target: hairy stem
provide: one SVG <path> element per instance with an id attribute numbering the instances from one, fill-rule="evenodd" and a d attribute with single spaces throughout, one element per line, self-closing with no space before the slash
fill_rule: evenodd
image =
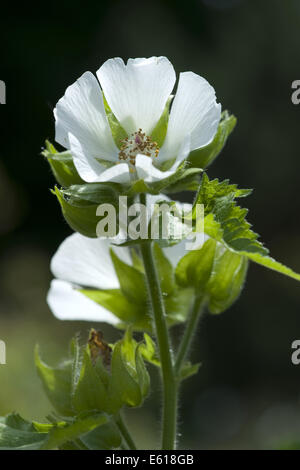
<path id="1" fill-rule="evenodd" d="M 171 345 L 167 326 L 165 309 L 163 299 L 159 278 L 155 263 L 153 252 L 152 243 L 148 242 L 141 244 L 141 253 L 143 261 L 149 298 L 152 309 L 155 331 L 157 340 L 162 373 L 163 391 L 162 439 L 162 449 L 174 450 L 176 446 L 177 405 L 177 385 L 174 370 Z M 141 194 L 141 202 L 145 204 L 145 196 Z"/>

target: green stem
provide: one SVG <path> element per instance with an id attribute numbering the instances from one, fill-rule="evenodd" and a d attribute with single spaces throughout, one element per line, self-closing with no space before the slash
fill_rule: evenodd
<path id="1" fill-rule="evenodd" d="M 159 278 L 154 259 L 152 244 L 147 242 L 140 245 L 145 272 L 147 287 L 152 309 L 155 331 L 157 340 L 162 372 L 163 392 L 162 440 L 162 449 L 171 450 L 175 449 L 176 445 L 177 406 L 177 384 L 174 371 L 171 345 L 167 325 L 164 303 Z M 141 195 L 141 203 L 145 204 L 145 195 Z"/>
<path id="2" fill-rule="evenodd" d="M 116 423 L 124 439 L 130 450 L 137 450 L 137 448 L 133 439 L 127 427 L 127 426 L 122 417 L 120 413 L 116 419 Z"/>
<path id="3" fill-rule="evenodd" d="M 197 329 L 197 324 L 201 315 L 203 312 L 205 304 L 205 299 L 201 296 L 196 296 L 194 302 L 192 310 L 188 319 L 182 339 L 177 353 L 175 365 L 176 376 L 179 377 L 180 375 L 181 369 L 185 359 L 189 351 L 192 341 L 194 335 Z"/>

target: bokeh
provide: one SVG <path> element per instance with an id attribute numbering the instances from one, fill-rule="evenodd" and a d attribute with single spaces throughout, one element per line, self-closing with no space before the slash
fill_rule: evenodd
<path id="1" fill-rule="evenodd" d="M 123 58 L 167 55 L 178 71 L 191 70 L 207 78 L 215 87 L 219 102 L 238 117 L 238 124 L 222 154 L 209 170 L 209 177 L 227 178 L 243 187 L 255 188 L 254 194 L 246 201 L 250 210 L 248 218 L 274 257 L 300 272 L 299 122 L 300 107 L 291 103 L 291 83 L 300 77 L 299 55 L 300 45 L 300 0 L 248 0 L 90 1 L 66 0 L 42 3 L 32 10 L 27 3 L 1 5 L 0 26 L 1 51 L 0 78 L 6 82 L 8 104 L 0 106 L 0 337 L 7 344 L 7 365 L 0 365 L 0 415 L 16 410 L 26 418 L 42 419 L 51 411 L 34 370 L 33 349 L 38 342 L 43 356 L 53 363 L 68 350 L 68 343 L 73 334 L 80 331 L 83 338 L 88 334 L 89 323 L 59 322 L 50 313 L 45 300 L 50 280 L 49 260 L 60 242 L 71 232 L 63 219 L 56 201 L 49 191 L 55 182 L 47 164 L 40 155 L 45 138 L 54 139 L 52 109 L 67 87 L 86 70 L 95 71 L 107 58 L 118 56 Z M 300 440 L 300 368 L 291 364 L 291 342 L 300 338 L 300 291 L 297 282 L 251 264 L 247 284 L 240 299 L 230 310 L 219 316 L 206 316 L 200 326 L 192 353 L 193 360 L 202 362 L 200 374 L 184 383 L 180 405 L 181 448 L 206 449 L 272 448 Z M 129 426 L 138 433 L 140 446 L 153 446 L 157 444 L 160 386 L 153 372 L 153 391 L 144 408 L 127 413 Z M 110 341 L 119 336 L 109 326 L 100 325 Z M 182 200 L 188 200 L 188 194 L 181 194 Z"/>

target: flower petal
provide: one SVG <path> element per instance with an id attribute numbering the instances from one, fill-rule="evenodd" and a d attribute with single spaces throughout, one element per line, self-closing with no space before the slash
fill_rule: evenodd
<path id="1" fill-rule="evenodd" d="M 118 150 L 114 142 L 104 108 L 102 92 L 96 77 L 91 72 L 86 72 L 73 84 L 67 88 L 64 96 L 58 102 L 54 113 L 56 121 L 56 134 L 55 138 L 58 143 L 69 149 L 70 145 L 68 137 L 69 133 L 74 135 L 84 148 L 85 152 L 95 158 L 99 158 L 110 161 L 117 161 Z"/>
<path id="2" fill-rule="evenodd" d="M 111 167 L 107 168 L 99 162 L 90 154 L 88 149 L 86 150 L 85 146 L 82 146 L 78 139 L 70 133 L 68 135 L 70 144 L 70 148 L 73 158 L 74 164 L 79 174 L 83 180 L 89 183 L 94 182 L 106 182 L 110 181 L 125 184 L 130 182 L 131 178 L 129 168 L 127 163 L 113 164 Z"/>
<path id="3" fill-rule="evenodd" d="M 170 114 L 167 133 L 165 140 L 160 153 L 162 160 L 173 158 L 177 156 L 180 147 L 186 135 L 190 134 L 191 138 L 190 151 L 203 147 L 211 142 L 217 130 L 221 113 L 221 105 L 216 103 L 215 90 L 205 79 L 192 72 L 181 73 L 176 94 L 173 103 Z"/>
<path id="4" fill-rule="evenodd" d="M 141 154 L 137 154 L 135 161 L 135 166 L 138 177 L 138 179 L 143 179 L 144 181 L 149 183 L 161 180 L 173 174 L 175 170 L 172 169 L 168 171 L 162 171 L 157 168 L 153 165 L 153 161 L 152 158 Z"/>
<path id="5" fill-rule="evenodd" d="M 78 291 L 67 282 L 59 280 L 52 280 L 50 288 L 47 298 L 47 302 L 55 317 L 61 320 L 76 320 L 105 322 L 114 325 L 119 323 L 119 319 L 110 312 Z"/>
<path id="6" fill-rule="evenodd" d="M 126 66 L 121 58 L 108 59 L 100 68 L 97 72 L 98 77 L 106 99 L 112 111 L 128 134 L 135 132 L 140 128 L 149 135 L 158 121 L 164 109 L 167 100 L 173 89 L 176 77 L 174 69 L 169 60 L 165 57 L 152 57 L 147 59 L 143 58 L 139 59 L 129 59 Z"/>
<path id="7" fill-rule="evenodd" d="M 111 240 L 107 239 L 93 239 L 85 237 L 77 233 L 75 233 L 64 240 L 51 260 L 51 270 L 54 276 L 62 280 L 70 282 L 78 285 L 102 289 L 110 289 L 119 288 L 119 282 L 114 269 L 110 254 Z M 118 256 L 126 263 L 131 264 L 130 251 L 126 248 L 116 247 L 114 250 Z"/>

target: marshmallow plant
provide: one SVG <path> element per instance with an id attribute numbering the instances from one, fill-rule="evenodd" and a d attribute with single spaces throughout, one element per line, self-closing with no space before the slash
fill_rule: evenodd
<path id="1" fill-rule="evenodd" d="M 237 120 L 217 103 L 213 87 L 203 78 L 191 72 L 180 73 L 175 96 L 171 95 L 176 78 L 172 64 L 164 56 L 147 59 L 129 59 L 126 65 L 120 58 L 107 60 L 94 75 L 87 71 L 73 85 L 69 86 L 55 108 L 55 141 L 63 147 L 60 152 L 48 140 L 42 153 L 49 163 L 58 184 L 53 191 L 59 202 L 64 217 L 75 233 L 64 240 L 52 259 L 51 268 L 54 277 L 47 298 L 49 306 L 55 316 L 61 320 L 85 320 L 95 324 L 86 340 L 72 339 L 69 357 L 55 367 L 45 364 L 36 349 L 36 366 L 46 393 L 55 411 L 48 423 L 27 422 L 15 413 L 0 419 L 0 448 L 37 449 L 136 449 L 135 441 L 122 417 L 123 408 L 140 407 L 151 391 L 149 367 L 157 368 L 162 381 L 161 449 L 172 449 L 180 445 L 177 426 L 178 392 L 181 382 L 197 373 L 200 365 L 189 362 L 189 351 L 201 314 L 221 314 L 236 301 L 245 283 L 249 260 L 300 281 L 300 275 L 271 258 L 246 219 L 247 210 L 240 207 L 236 201 L 250 194 L 251 190 L 241 189 L 228 181 L 210 180 L 206 169 L 220 153 Z M 182 228 L 177 234 L 151 230 L 161 219 L 160 210 L 164 205 L 174 212 L 166 219 L 172 228 Z M 172 194 L 184 190 L 193 194 L 194 203 L 185 207 L 183 215 L 179 203 L 169 198 Z M 103 321 L 118 329 L 119 339 L 114 345 L 100 332 Z M 175 351 L 172 345 L 172 325 L 181 325 L 182 337 Z M 109 212 L 114 229 L 100 234 L 98 228 Z M 133 210 L 124 217 L 123 198 Z M 154 210 L 149 206 L 154 197 L 157 204 Z M 133 222 L 136 230 L 127 230 Z"/>

